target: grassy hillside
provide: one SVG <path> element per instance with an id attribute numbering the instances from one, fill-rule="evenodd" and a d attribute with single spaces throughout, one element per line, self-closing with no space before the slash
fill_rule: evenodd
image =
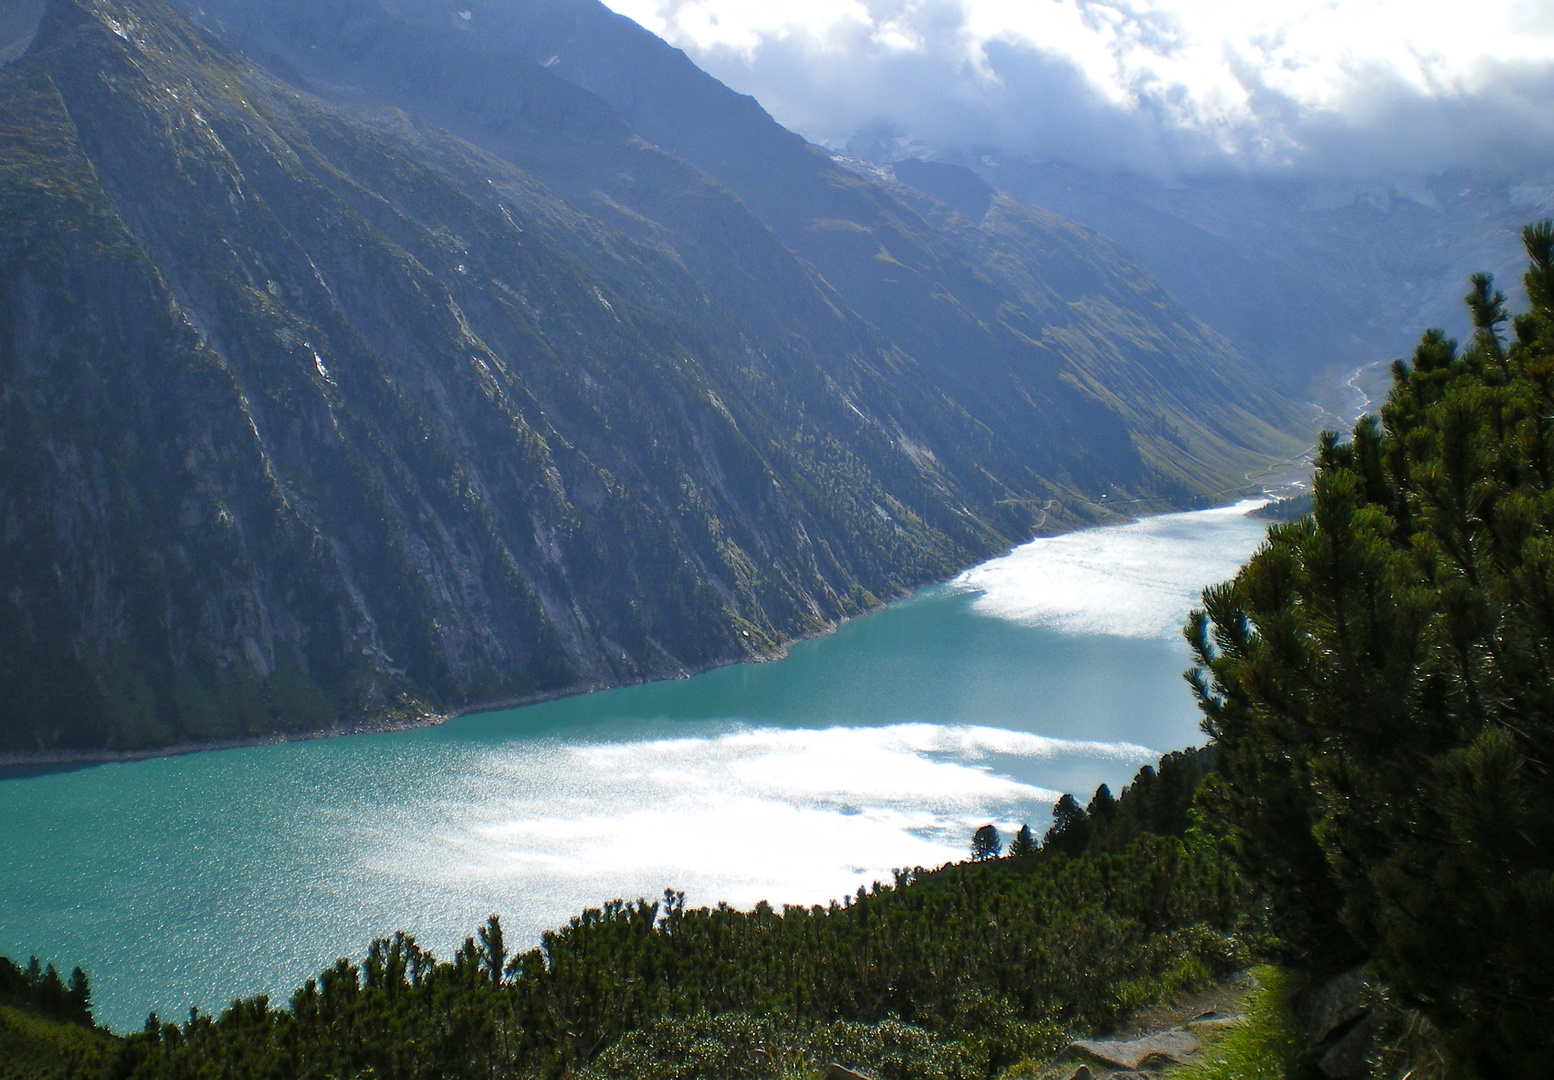
<path id="1" fill-rule="evenodd" d="M 120 1040 L 106 1032 L 48 1018 L 33 1012 L 0 1005 L 0 1077 L 4 1080 L 69 1080 L 73 1078 L 108 1075 L 121 1047 Z"/>

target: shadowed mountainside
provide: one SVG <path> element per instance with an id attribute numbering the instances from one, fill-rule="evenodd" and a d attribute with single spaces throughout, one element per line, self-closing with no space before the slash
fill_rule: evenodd
<path id="1" fill-rule="evenodd" d="M 680 251 L 705 288 L 754 287 L 732 298 L 747 319 L 790 294 L 742 266 L 730 271 L 725 236 L 708 234 L 703 208 L 688 217 L 640 177 L 641 161 L 604 136 L 560 152 L 555 131 L 536 122 L 535 99 L 566 100 L 574 115 L 612 109 L 633 132 L 716 178 L 834 289 L 840 300 L 918 362 L 927 376 L 969 414 L 1003 436 L 1045 477 L 1064 470 L 1095 495 L 1109 483 L 1082 465 L 1089 457 L 1114 458 L 1125 442 L 1179 485 L 1175 498 L 1220 488 L 1255 465 L 1244 451 L 1276 447 L 1305 417 L 1255 379 L 1245 358 L 1162 290 L 1117 245 L 1068 221 L 1003 196 L 953 210 L 864 162 L 838 161 L 777 124 L 753 99 L 731 91 L 658 38 L 594 0 L 498 0 L 470 5 L 428 0 L 208 0 L 197 8 L 210 24 L 254 54 L 268 56 L 307 88 L 342 102 L 389 104 L 442 126 L 521 166 L 587 209 L 626 229 L 652 227 Z M 786 305 L 769 316 L 780 327 L 793 318 Z M 590 92 L 565 97 L 570 85 Z"/>
<path id="2" fill-rule="evenodd" d="M 1240 381 L 1233 352 L 1189 321 L 1132 265 L 1082 229 L 1001 199 L 980 225 L 909 189 L 850 174 L 802 146 L 850 208 L 873 206 L 911 266 L 841 217 L 833 240 L 798 253 L 717 177 L 640 139 L 608 103 L 527 61 L 483 63 L 367 3 L 316 51 L 329 86 L 249 33 L 258 64 L 156 0 L 50 0 L 33 37 L 14 31 L 0 81 L 0 607 L 0 747 L 13 750 L 113 749 L 329 729 L 658 677 L 761 655 L 1031 535 L 1109 516 L 1098 499 L 1166 507 L 1243 483 L 1243 472 L 1288 447 L 1289 408 Z M 441 96 L 420 96 L 421 63 L 439 63 Z"/>

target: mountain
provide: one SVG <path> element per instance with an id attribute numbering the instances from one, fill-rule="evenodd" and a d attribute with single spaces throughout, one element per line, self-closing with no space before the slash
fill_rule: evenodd
<path id="1" fill-rule="evenodd" d="M 527 169 L 598 214 L 621 208 L 666 228 L 680 244 L 701 221 L 663 221 L 663 207 L 618 183 L 621 164 L 612 157 L 587 170 L 576 157 L 554 166 L 547 134 L 510 118 L 501 103 L 520 99 L 543 73 L 602 98 L 637 135 L 705 171 L 738 197 L 781 242 L 821 274 L 847 305 L 923 366 L 928 376 L 976 419 L 1012 440 L 1019 454 L 1045 475 L 1081 467 L 1075 458 L 1105 457 L 1130 440 L 1186 491 L 1224 490 L 1198 463 L 1245 463 L 1224 471 L 1244 481 L 1247 447 L 1271 448 L 1306 418 L 1251 374 L 1245 358 L 1162 290 L 1113 242 L 1004 196 L 958 213 L 865 162 L 840 161 L 777 124 L 752 98 L 732 92 L 666 43 L 594 0 L 505 0 L 452 6 L 430 0 L 204 0 L 197 10 L 211 28 L 298 76 L 302 86 L 340 101 L 381 101 L 439 125 Z M 690 267 L 709 289 L 725 278 L 723 267 Z M 764 285 L 736 300 L 747 313 L 768 301 Z M 1075 478 L 1098 492 L 1098 475 Z"/>
<path id="2" fill-rule="evenodd" d="M 1299 396 L 1316 396 L 1337 414 L 1337 426 L 1346 428 L 1362 400 L 1343 386 L 1359 367 L 1373 367 L 1357 384 L 1379 401 L 1387 385 L 1386 362 L 1409 354 L 1425 328 L 1442 324 L 1456 337 L 1472 335 L 1459 303 L 1471 274 L 1488 270 L 1513 293 L 1522 271 L 1521 226 L 1554 213 L 1554 187 L 1547 178 L 1510 179 L 1466 170 L 1408 182 L 1360 184 L 1235 172 L 1161 179 L 980 151 L 946 153 L 945 161 L 963 165 L 994 186 L 1118 239 L 1156 279 L 1197 316 L 1227 337 L 1271 383 Z"/>
<path id="3" fill-rule="evenodd" d="M 1179 505 L 1244 485 L 1247 473 L 1297 446 L 1298 412 L 1244 374 L 1236 351 L 1192 319 L 1114 246 L 1071 223 L 995 195 L 979 221 L 900 182 L 836 164 L 727 91 L 687 76 L 752 132 L 747 164 L 778 144 L 792 199 L 766 198 L 642 135 L 611 101 L 506 48 L 500 35 L 424 26 L 410 4 L 253 2 L 195 23 L 160 0 L 22 0 L 0 27 L 0 701 L 0 748 L 13 751 L 115 750 L 351 727 L 677 674 L 756 657 L 1030 536 L 1140 507 Z"/>

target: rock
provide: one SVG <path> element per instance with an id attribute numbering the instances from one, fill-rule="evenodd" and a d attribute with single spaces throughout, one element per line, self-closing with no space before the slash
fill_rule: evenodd
<path id="1" fill-rule="evenodd" d="M 1211 1010 L 1200 1014 L 1187 1021 L 1187 1027 L 1191 1030 L 1215 1030 L 1237 1026 L 1244 1022 L 1244 1017 L 1239 1015 L 1221 1013 L 1216 1010 Z"/>
<path id="2" fill-rule="evenodd" d="M 1321 1073 L 1332 1080 L 1355 1080 L 1368 1075 L 1367 1061 L 1372 1049 L 1376 1032 L 1382 1022 L 1380 1014 L 1368 1008 L 1363 993 L 1366 980 L 1363 967 L 1357 967 L 1326 979 L 1303 992 L 1298 1000 L 1297 1009 L 1305 1024 L 1305 1034 Z"/>
<path id="3" fill-rule="evenodd" d="M 1308 1043 L 1314 1047 L 1320 1047 L 1361 1016 L 1366 1010 L 1360 994 L 1365 981 L 1362 967 L 1357 967 L 1327 980 L 1314 989 L 1303 992 L 1299 1010 L 1306 1016 L 1306 1034 Z"/>
<path id="4" fill-rule="evenodd" d="M 1078 1065 L 1066 1078 L 1066 1080 L 1093 1080 L 1093 1074 L 1091 1069 L 1086 1065 Z"/>
<path id="5" fill-rule="evenodd" d="M 1202 1047 L 1201 1041 L 1192 1033 L 1180 1027 L 1131 1039 L 1103 1039 L 1075 1041 L 1070 1047 L 1070 1051 L 1079 1051 L 1105 1064 L 1128 1070 L 1167 1063 L 1179 1063 Z"/>
<path id="6" fill-rule="evenodd" d="M 1358 1080 L 1369 1075 L 1369 1057 L 1372 1051 L 1376 1033 L 1382 1022 L 1382 1017 L 1377 1011 L 1371 1011 L 1365 1015 L 1335 1042 L 1318 1060 L 1318 1067 L 1323 1074 L 1333 1080 Z"/>
<path id="7" fill-rule="evenodd" d="M 863 1074 L 832 1062 L 827 1069 L 827 1080 L 872 1080 Z"/>

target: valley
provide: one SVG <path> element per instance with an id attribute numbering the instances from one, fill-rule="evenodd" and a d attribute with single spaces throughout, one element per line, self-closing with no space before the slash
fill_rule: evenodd
<path id="1" fill-rule="evenodd" d="M 785 659 L 460 718 L 435 728 L 247 748 L 106 765 L 12 768 L 0 782 L 0 816 L 11 825 L 0 842 L 0 955 L 72 956 L 92 974 L 97 1018 L 120 1032 L 137 1029 L 150 1009 L 170 1018 L 262 992 L 279 1001 L 308 975 L 400 928 L 443 957 L 491 911 L 500 912 L 512 945 L 526 947 L 589 905 L 683 889 L 690 904 L 824 904 L 908 868 L 962 859 L 972 830 L 993 819 L 1010 835 L 1023 821 L 1044 830 L 1057 792 L 1121 786 L 1162 752 L 1201 741 L 1197 713 L 1180 674 L 1190 658 L 1178 628 L 1203 584 L 1225 577 L 1260 540 L 1265 525 L 1238 508 L 1165 516 L 1038 541 L 793 649 Z"/>
<path id="2" fill-rule="evenodd" d="M 1545 151 L 1554 32 L 1515 4 L 1445 28 L 1402 4 L 1231 7 L 862 3 L 811 9 L 686 0 L 577 0 L 0 0 L 0 1080 L 1139 1080 L 1533 1080 L 1548 1071 L 1554 962 L 1554 222 Z"/>

